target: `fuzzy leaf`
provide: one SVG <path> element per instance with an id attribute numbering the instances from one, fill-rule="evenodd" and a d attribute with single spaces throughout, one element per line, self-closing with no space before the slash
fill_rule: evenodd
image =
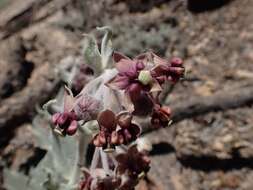
<path id="1" fill-rule="evenodd" d="M 102 65 L 101 56 L 98 48 L 96 39 L 91 35 L 85 35 L 85 37 L 83 45 L 83 51 L 86 63 L 93 69 L 96 74 L 97 74 L 101 73 L 103 65 L 102 67 Z"/>
<path id="2" fill-rule="evenodd" d="M 16 171 L 12 171 L 12 170 L 5 169 L 4 172 L 5 180 L 4 187 L 9 190 L 18 190 L 16 189 L 23 190 L 27 190 L 27 187 L 28 179 L 25 175 L 21 173 L 17 173 Z"/>
<path id="3" fill-rule="evenodd" d="M 103 69 L 108 68 L 112 62 L 112 59 L 111 61 L 113 51 L 111 37 L 112 39 L 112 29 L 110 27 L 106 26 L 104 27 L 98 27 L 97 29 L 101 31 L 105 32 L 105 34 L 102 40 L 101 49 L 101 53 L 102 65 Z"/>

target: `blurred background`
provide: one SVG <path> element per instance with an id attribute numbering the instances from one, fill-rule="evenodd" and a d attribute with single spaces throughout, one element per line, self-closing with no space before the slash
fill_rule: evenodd
<path id="1" fill-rule="evenodd" d="M 167 103 L 175 110 L 174 124 L 168 128 L 150 132 L 144 135 L 151 141 L 154 148 L 151 152 L 152 166 L 149 177 L 158 185 L 141 186 L 140 189 L 189 190 L 253 190 L 253 112 L 252 108 L 253 100 L 253 0 L 117 0 L 0 0 L 0 168 L 7 167 L 28 173 L 30 167 L 35 166 L 46 152 L 34 146 L 34 138 L 31 132 L 31 122 L 36 112 L 35 107 L 44 103 L 59 90 L 60 83 L 53 70 L 62 60 L 68 56 L 76 57 L 80 54 L 82 34 L 95 31 L 95 27 L 109 25 L 114 29 L 113 44 L 115 49 L 131 56 L 138 54 L 151 49 L 162 57 L 178 56 L 183 58 L 187 72 L 185 79 L 174 88 L 172 94 L 165 98 Z M 3 182 L 2 172 L 0 172 L 0 190 Z"/>

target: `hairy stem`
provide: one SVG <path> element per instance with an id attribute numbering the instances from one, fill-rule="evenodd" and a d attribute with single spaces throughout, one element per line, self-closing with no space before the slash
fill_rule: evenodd
<path id="1" fill-rule="evenodd" d="M 85 135 L 80 129 L 80 131 L 79 135 L 80 133 L 78 144 L 78 148 L 76 152 L 76 158 L 74 166 L 73 171 L 71 178 L 69 182 L 70 186 L 71 185 L 77 184 L 76 183 L 78 179 L 79 174 L 80 176 L 80 167 L 84 164 L 85 152 L 85 148 L 87 143 L 85 141 Z"/>
<path id="2" fill-rule="evenodd" d="M 103 148 L 100 148 L 100 151 L 102 163 L 103 169 L 107 172 L 105 173 L 110 174 L 111 173 L 109 168 L 108 157 L 106 153 L 101 149 Z"/>
<path id="3" fill-rule="evenodd" d="M 92 162 L 90 167 L 90 171 L 93 171 L 96 167 L 98 163 L 99 159 L 99 154 L 100 156 L 99 152 L 99 148 L 97 147 L 96 147 L 93 155 Z"/>

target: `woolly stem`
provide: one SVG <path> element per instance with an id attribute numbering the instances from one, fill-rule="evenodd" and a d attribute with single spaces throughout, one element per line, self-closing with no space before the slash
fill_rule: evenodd
<path id="1" fill-rule="evenodd" d="M 78 143 L 78 148 L 76 154 L 75 162 L 72 175 L 70 179 L 69 184 L 72 185 L 76 184 L 76 183 L 78 179 L 79 174 L 80 176 L 80 167 L 84 164 L 85 152 L 84 153 L 85 149 L 85 145 L 87 144 L 85 141 L 85 135 L 80 129 L 80 135 Z"/>
<path id="2" fill-rule="evenodd" d="M 100 151 L 98 147 L 96 147 L 93 155 L 92 162 L 90 168 L 91 173 L 96 167 L 99 161 L 99 154 L 100 156 L 99 151 Z"/>
<path id="3" fill-rule="evenodd" d="M 52 153 L 53 157 L 54 164 L 56 168 L 61 168 L 61 160 L 63 159 L 61 159 L 63 155 L 61 150 L 62 148 L 60 142 L 59 136 L 54 133 L 54 131 L 51 131 L 51 136 L 50 134 L 52 141 L 52 146 L 50 152 Z"/>
<path id="4" fill-rule="evenodd" d="M 110 174 L 111 173 L 109 168 L 108 157 L 106 153 L 101 149 L 103 148 L 100 148 L 100 151 L 102 163 L 103 169 L 107 172 L 105 173 Z"/>

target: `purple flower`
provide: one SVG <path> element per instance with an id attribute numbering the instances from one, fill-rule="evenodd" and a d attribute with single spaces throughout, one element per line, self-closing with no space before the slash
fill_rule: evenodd
<path id="1" fill-rule="evenodd" d="M 131 60 L 131 59 L 119 53 L 115 52 L 113 55 L 115 63 L 116 62 L 115 66 L 119 73 L 107 84 L 111 85 L 109 86 L 115 89 L 127 90 L 133 83 L 138 83 L 138 78 L 139 72 L 145 68 L 145 67 L 144 63 L 140 60 L 136 59 Z"/>
<path id="2" fill-rule="evenodd" d="M 78 121 L 81 121 L 86 122 L 91 120 L 96 119 L 98 113 L 101 106 L 99 101 L 86 94 L 79 94 L 78 96 L 74 97 L 66 90 L 64 96 L 64 107 L 63 112 L 58 112 L 52 115 L 52 122 L 54 125 L 54 131 L 59 134 L 64 136 L 67 135 L 74 135 L 76 132 L 78 128 Z"/>
<path id="3" fill-rule="evenodd" d="M 77 131 L 78 125 L 77 120 L 77 116 L 75 112 L 73 111 L 74 97 L 73 97 L 69 94 L 67 90 L 65 90 L 64 99 L 64 108 L 63 112 L 60 113 L 60 112 L 53 114 L 52 118 L 52 122 L 54 125 L 54 131 L 59 134 L 64 136 L 67 135 L 73 135 Z"/>
<path id="4" fill-rule="evenodd" d="M 150 68 L 147 61 L 148 59 L 148 54 L 142 54 L 136 57 L 132 60 L 129 58 L 119 53 L 115 52 L 113 56 L 114 56 L 115 66 L 118 71 L 118 74 L 109 81 L 107 83 L 108 86 L 113 89 L 120 90 L 124 90 L 127 96 L 129 96 L 132 101 L 135 102 L 135 100 L 139 98 L 141 91 L 147 91 L 145 92 L 154 91 L 159 91 L 161 90 L 160 86 L 156 80 L 152 76 L 150 70 Z"/>
<path id="5" fill-rule="evenodd" d="M 56 131 L 62 135 L 74 135 L 77 129 L 78 125 L 76 118 L 77 118 L 74 112 L 65 112 L 61 113 L 55 113 L 52 117 L 52 121 L 55 126 L 58 126 L 55 128 L 55 132 Z"/>
<path id="6" fill-rule="evenodd" d="M 150 66 L 150 54 L 147 53 L 139 55 L 132 60 L 129 58 L 119 53 L 115 52 L 113 55 L 115 63 L 116 68 L 118 71 L 117 75 L 107 82 L 107 86 L 113 89 L 120 90 L 124 90 L 126 95 L 127 99 L 131 100 L 130 103 L 134 105 L 135 113 L 139 113 L 138 107 L 139 103 L 144 100 L 147 103 L 144 105 L 150 105 L 149 99 L 146 93 L 157 92 L 161 91 L 161 87 L 157 80 L 153 77 L 151 72 L 152 64 Z M 134 110 L 128 110 L 132 112 Z"/>
<path id="7" fill-rule="evenodd" d="M 82 93 L 75 97 L 75 100 L 73 108 L 73 109 L 77 116 L 78 120 L 81 120 L 85 122 L 96 119 L 99 112 L 102 107 L 101 102 L 92 97 L 87 94 L 83 93 Z"/>
<path id="8" fill-rule="evenodd" d="M 185 70 L 183 66 L 183 61 L 179 58 L 172 58 L 171 61 L 169 61 L 165 59 L 163 59 L 153 53 L 152 54 L 152 62 L 153 62 L 155 66 L 152 70 L 151 72 L 153 77 L 161 84 L 162 84 L 166 81 L 171 81 L 174 83 L 176 83 L 183 75 Z"/>

